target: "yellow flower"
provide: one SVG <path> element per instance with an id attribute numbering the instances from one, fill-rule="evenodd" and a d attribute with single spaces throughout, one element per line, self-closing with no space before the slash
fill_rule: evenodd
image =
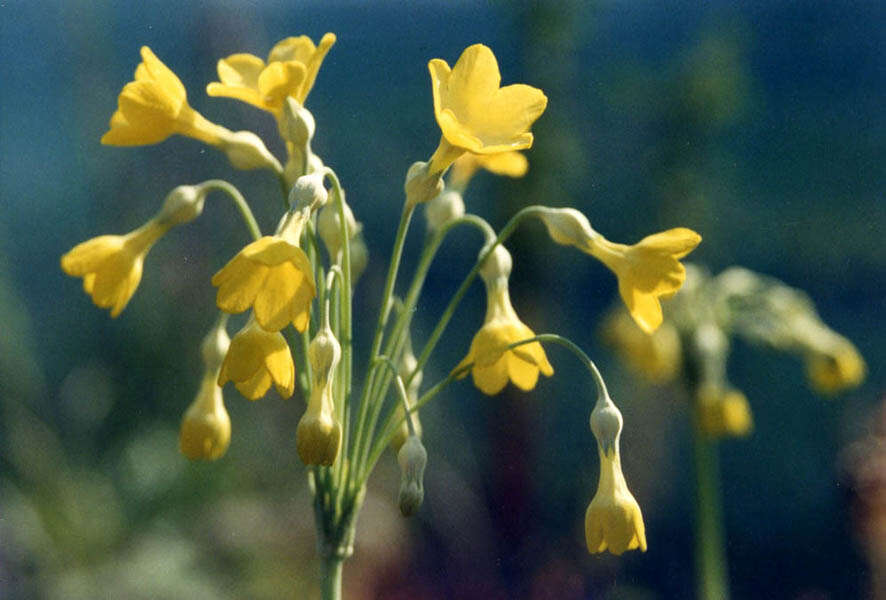
<path id="1" fill-rule="evenodd" d="M 603 326 L 603 335 L 607 342 L 614 346 L 622 360 L 634 370 L 653 382 L 660 383 L 672 380 L 679 372 L 682 356 L 679 334 L 674 326 L 669 323 L 664 323 L 651 334 L 644 333 L 622 307 L 613 311 Z"/>
<path id="2" fill-rule="evenodd" d="M 94 304 L 102 308 L 111 308 L 111 317 L 116 317 L 124 308 L 136 290 L 141 279 L 144 258 L 154 243 L 169 229 L 169 225 L 164 225 L 152 219 L 143 226 L 125 235 L 103 235 L 77 245 L 61 258 L 61 268 L 69 275 L 83 278 L 83 288 L 92 298 Z"/>
<path id="3" fill-rule="evenodd" d="M 263 396 L 273 382 L 279 395 L 284 398 L 290 397 L 294 391 L 295 375 L 295 368 L 290 350 L 283 336 L 278 332 L 268 332 L 261 328 L 251 317 L 249 322 L 236 334 L 224 359 L 218 379 L 218 385 L 222 386 L 229 381 L 233 381 L 238 390 L 250 400 L 255 400 Z"/>
<path id="4" fill-rule="evenodd" d="M 477 154 L 493 154 L 532 147 L 533 139 L 530 127 L 546 108 L 547 98 L 539 89 L 521 83 L 499 88 L 501 79 L 497 62 L 491 50 L 480 43 L 467 47 L 452 69 L 444 60 L 434 59 L 429 62 L 435 116 L 442 132 L 441 141 L 430 162 L 430 174 L 442 172 L 465 151 Z"/>
<path id="5" fill-rule="evenodd" d="M 698 392 L 699 427 L 710 437 L 742 437 L 749 434 L 753 426 L 753 420 L 751 411 L 747 398 L 741 391 L 734 389 L 722 389 L 714 385 L 703 385 Z"/>
<path id="6" fill-rule="evenodd" d="M 228 313 L 240 313 L 252 307 L 257 321 L 266 331 L 278 331 L 291 322 L 297 330 L 304 331 L 309 322 L 311 302 L 316 295 L 312 266 L 306 254 L 297 246 L 279 236 L 266 236 L 248 245 L 212 277 L 212 284 L 218 288 L 217 307 Z"/>
<path id="7" fill-rule="evenodd" d="M 676 228 L 648 236 L 632 246 L 611 242 L 599 235 L 593 238 L 586 251 L 596 257 L 615 273 L 618 279 L 620 295 L 636 323 L 647 333 L 653 333 L 663 321 L 660 299 L 671 298 L 679 289 L 685 279 L 685 268 L 679 261 L 696 247 L 701 242 L 701 236 L 688 228 Z"/>
<path id="8" fill-rule="evenodd" d="M 141 49 L 142 62 L 135 71 L 135 80 L 125 85 L 118 98 L 118 109 L 110 119 L 110 130 L 100 139 L 103 144 L 118 146 L 146 145 L 158 143 L 175 134 L 185 135 L 216 146 L 230 134 L 228 130 L 209 121 L 188 105 L 185 89 L 179 78 L 144 45 Z"/>
<path id="9" fill-rule="evenodd" d="M 230 443 L 231 431 L 231 422 L 224 405 L 222 391 L 211 372 L 204 377 L 197 396 L 184 415 L 180 430 L 180 451 L 191 460 L 215 460 L 224 455 Z"/>
<path id="10" fill-rule="evenodd" d="M 335 370 L 339 363 L 341 355 L 341 347 L 330 328 L 327 317 L 325 325 L 318 332 L 308 347 L 307 356 L 311 366 L 312 378 L 312 387 L 306 411 L 297 425 L 296 436 L 297 450 L 302 461 L 307 465 L 332 465 L 338 456 L 342 439 L 342 426 L 336 417 L 332 386 L 335 375 Z"/>
<path id="11" fill-rule="evenodd" d="M 540 343 L 534 342 L 505 350 L 511 343 L 536 336 L 534 332 L 519 319 L 511 304 L 506 285 L 492 290 L 489 294 L 486 318 L 484 324 L 474 337 L 468 355 L 453 369 L 457 371 L 468 364 L 473 363 L 471 371 L 474 382 L 477 388 L 487 395 L 495 395 L 503 389 L 509 380 L 520 389 L 527 391 L 535 387 L 540 372 L 546 376 L 551 376 L 554 372 Z M 459 377 L 466 376 L 466 372 Z"/>
<path id="12" fill-rule="evenodd" d="M 598 443 L 598 453 L 601 461 L 599 482 L 597 492 L 588 507 L 585 518 L 585 533 L 588 550 L 592 553 L 599 553 L 608 549 L 612 554 L 620 555 L 628 550 L 639 549 L 645 553 L 647 546 L 644 525 L 640 508 L 636 500 L 628 489 L 621 467 L 617 444 L 604 453 Z"/>
<path id="13" fill-rule="evenodd" d="M 317 46 L 308 36 L 290 37 L 277 43 L 269 54 L 267 62 L 256 56 L 246 53 L 234 54 L 219 61 L 217 66 L 220 82 L 212 82 L 207 87 L 207 95 L 237 99 L 267 111 L 280 118 L 286 97 L 292 97 L 303 105 L 313 85 L 324 58 L 336 40 L 336 35 L 327 32 Z"/>
<path id="14" fill-rule="evenodd" d="M 835 394 L 840 391 L 855 387 L 863 381 L 866 373 L 866 365 L 864 360 L 853 344 L 848 340 L 839 335 L 839 340 L 833 346 L 832 350 L 826 353 L 812 353 L 807 360 L 807 372 L 810 382 L 817 391 L 824 394 Z"/>
<path id="15" fill-rule="evenodd" d="M 494 174 L 515 178 L 523 177 L 528 171 L 528 161 L 525 155 L 517 151 L 509 151 L 495 154 L 477 154 L 467 153 L 463 154 L 453 163 L 450 178 L 450 187 L 463 190 L 478 169 L 482 168 Z"/>

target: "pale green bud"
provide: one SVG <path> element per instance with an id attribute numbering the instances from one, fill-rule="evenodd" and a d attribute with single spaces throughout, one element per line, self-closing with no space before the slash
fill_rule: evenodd
<path id="1" fill-rule="evenodd" d="M 207 194 L 203 186 L 199 185 L 183 185 L 175 188 L 167 195 L 157 217 L 158 221 L 165 225 L 181 225 L 192 221 L 202 214 L 205 199 Z"/>
<path id="2" fill-rule="evenodd" d="M 398 502 L 401 513 L 405 516 L 411 516 L 422 504 L 424 495 L 423 484 L 423 475 L 427 462 L 427 453 L 421 441 L 417 436 L 411 435 L 399 450 L 397 459 L 401 470 L 401 482 L 399 491 Z"/>
<path id="3" fill-rule="evenodd" d="M 232 133 L 221 141 L 221 147 L 234 167 L 239 169 L 248 170 L 260 168 L 268 168 L 278 173 L 282 172 L 282 167 L 275 157 L 271 154 L 257 135 L 248 131 L 240 131 Z"/>

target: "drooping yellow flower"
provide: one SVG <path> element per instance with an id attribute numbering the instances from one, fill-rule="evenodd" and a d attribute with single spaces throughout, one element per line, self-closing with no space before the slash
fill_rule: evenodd
<path id="1" fill-rule="evenodd" d="M 523 177 L 528 171 L 529 164 L 525 155 L 517 151 L 508 151 L 495 154 L 479 154 L 467 153 L 463 154 L 453 163 L 449 183 L 450 187 L 457 189 L 464 190 L 470 180 L 477 171 L 482 168 L 494 174 L 515 178 Z"/>
<path id="2" fill-rule="evenodd" d="M 296 443 L 299 456 L 306 465 L 332 465 L 338 456 L 342 439 L 342 427 L 335 413 L 332 384 L 341 355 L 341 346 L 331 330 L 328 320 L 310 343 L 307 354 L 311 365 L 313 381 L 306 411 L 298 423 L 296 433 Z"/>
<path id="3" fill-rule="evenodd" d="M 430 162 L 429 170 L 431 174 L 442 172 L 463 153 L 492 154 L 532 147 L 533 139 L 530 127 L 546 108 L 547 98 L 539 89 L 521 83 L 500 88 L 501 77 L 496 59 L 491 50 L 482 44 L 476 44 L 467 48 L 452 68 L 442 59 L 434 59 L 429 62 L 435 116 L 442 132 L 441 141 Z"/>
<path id="4" fill-rule="evenodd" d="M 807 359 L 807 373 L 812 386 L 820 393 L 832 395 L 846 389 L 855 387 L 863 381 L 866 373 L 866 363 L 854 345 L 848 340 L 839 335 L 838 340 L 833 344 L 829 352 L 811 353 Z"/>
<path id="5" fill-rule="evenodd" d="M 117 317 L 133 295 L 141 279 L 144 259 L 151 247 L 171 227 L 153 219 L 141 227 L 125 235 L 103 235 L 81 243 L 61 257 L 61 268 L 69 275 L 83 278 L 83 290 L 91 296 L 95 306 L 111 309 L 111 317 Z"/>
<path id="6" fill-rule="evenodd" d="M 676 228 L 648 236 L 636 244 L 630 246 L 611 242 L 600 236 L 595 237 L 587 250 L 616 274 L 621 297 L 635 321 L 646 333 L 653 333 L 663 321 L 660 299 L 671 298 L 679 289 L 685 279 L 685 268 L 679 261 L 696 247 L 701 241 L 701 236 L 688 228 Z"/>
<path id="7" fill-rule="evenodd" d="M 337 39 L 333 33 L 326 33 L 317 46 L 308 36 L 290 37 L 277 43 L 269 54 L 267 62 L 256 56 L 246 53 L 234 54 L 218 61 L 219 82 L 212 82 L 207 87 L 208 96 L 227 97 L 237 99 L 267 111 L 280 118 L 286 97 L 292 97 L 303 105 L 312 87 L 321 65 L 326 55 Z"/>
<path id="8" fill-rule="evenodd" d="M 682 363 L 681 343 L 677 329 L 669 323 L 665 322 L 651 334 L 644 333 L 623 308 L 619 307 L 606 320 L 603 327 L 603 335 L 606 341 L 615 347 L 616 351 L 625 363 L 652 382 L 661 383 L 672 380 L 678 373 Z"/>
<path id="9" fill-rule="evenodd" d="M 620 555 L 628 550 L 639 549 L 645 553 L 647 546 L 644 525 L 640 508 L 635 498 L 628 489 L 620 464 L 620 458 L 617 444 L 611 447 L 605 453 L 598 443 L 598 453 L 600 457 L 600 474 L 597 492 L 588 507 L 585 517 L 585 533 L 588 550 L 592 553 L 599 553 L 608 549 L 612 554 Z"/>
<path id="10" fill-rule="evenodd" d="M 225 454 L 229 445 L 231 436 L 231 422 L 223 402 L 223 394 L 213 373 L 207 373 L 203 378 L 200 389 L 195 399 L 187 410 L 182 420 L 179 439 L 181 452 L 191 460 L 216 460 Z"/>
<path id="11" fill-rule="evenodd" d="M 311 302 L 316 295 L 316 290 L 311 263 L 304 251 L 283 237 L 265 236 L 249 244 L 212 277 L 212 284 L 219 288 L 217 295 L 217 308 L 229 313 L 238 313 L 253 308 L 255 318 L 266 331 L 278 331 L 291 322 L 298 331 L 304 331 L 309 322 Z"/>
<path id="12" fill-rule="evenodd" d="M 706 435 L 716 438 L 727 437 L 742 437 L 749 434 L 753 426 L 753 416 L 747 398 L 741 391 L 729 388 L 724 389 L 714 385 L 702 385 L 698 393 L 699 426 Z"/>
<path id="13" fill-rule="evenodd" d="M 485 322 L 473 339 L 468 354 L 453 370 L 457 370 L 473 362 L 471 371 L 474 382 L 477 388 L 487 395 L 495 395 L 503 389 L 509 380 L 520 389 L 527 391 L 535 387 L 540 372 L 546 376 L 553 376 L 553 370 L 540 343 L 534 342 L 506 350 L 507 346 L 515 342 L 536 336 L 534 332 L 519 319 L 510 301 L 507 286 L 493 291 L 488 300 L 487 312 Z"/>
<path id="14" fill-rule="evenodd" d="M 222 386 L 229 381 L 233 381 L 238 390 L 248 399 L 255 400 L 263 396 L 273 383 L 279 395 L 284 398 L 290 397 L 294 391 L 295 377 L 295 368 L 290 350 L 283 336 L 278 332 L 269 332 L 260 327 L 254 318 L 250 318 L 246 325 L 236 334 L 224 359 L 218 379 L 218 385 Z"/>
<path id="15" fill-rule="evenodd" d="M 142 61 L 135 70 L 135 80 L 125 85 L 118 98 L 118 108 L 111 118 L 109 131 L 100 139 L 103 144 L 118 146 L 148 145 L 158 143 L 175 134 L 185 135 L 218 146 L 222 139 L 231 134 L 228 130 L 209 121 L 188 105 L 185 87 L 179 79 L 146 45 L 141 50 Z"/>

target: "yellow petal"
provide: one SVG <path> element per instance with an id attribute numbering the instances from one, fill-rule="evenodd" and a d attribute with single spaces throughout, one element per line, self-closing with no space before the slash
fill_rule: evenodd
<path id="1" fill-rule="evenodd" d="M 237 53 L 220 60 L 217 64 L 217 70 L 220 82 L 226 86 L 250 88 L 257 91 L 258 87 L 259 76 L 266 65 L 261 58 L 247 53 Z"/>
<path id="2" fill-rule="evenodd" d="M 219 309 L 232 314 L 240 313 L 248 309 L 252 305 L 268 274 L 268 268 L 261 265 L 257 265 L 239 255 L 230 260 L 227 265 L 214 275 L 211 281 L 213 285 L 219 287 L 216 302 Z"/>
<path id="3" fill-rule="evenodd" d="M 539 375 L 539 368 L 535 365 L 521 359 L 512 352 L 508 352 L 506 355 L 508 374 L 511 381 L 520 389 L 526 391 L 532 390 L 536 386 Z"/>
<path id="4" fill-rule="evenodd" d="M 165 94 L 181 103 L 185 102 L 186 98 L 186 91 L 180 79 L 161 61 L 156 56 L 147 46 L 143 46 L 140 51 L 143 61 L 136 70 L 135 77 L 136 81 L 150 80 L 156 82 L 163 90 Z"/>
<path id="5" fill-rule="evenodd" d="M 235 86 L 224 85 L 216 82 L 213 82 L 207 85 L 206 91 L 209 96 L 214 97 L 225 97 L 239 100 L 245 102 L 263 110 L 267 110 L 266 106 L 262 100 L 262 98 L 257 89 Z"/>
<path id="6" fill-rule="evenodd" d="M 256 319 L 263 328 L 268 331 L 278 331 L 290 323 L 290 306 L 296 295 L 298 288 L 302 283 L 304 278 L 290 263 L 285 263 L 269 269 L 268 274 L 255 298 L 254 309 Z"/>
<path id="7" fill-rule="evenodd" d="M 475 386 L 487 395 L 494 395 L 499 393 L 507 384 L 509 377 L 507 359 L 503 356 L 496 362 L 487 366 L 479 366 L 475 365 L 472 370 L 472 376 Z"/>
<path id="8" fill-rule="evenodd" d="M 261 72 L 258 83 L 260 97 L 265 105 L 276 111 L 281 110 L 286 96 L 296 94 L 303 84 L 306 75 L 305 66 L 295 60 L 286 62 L 273 62 Z"/>
<path id="9" fill-rule="evenodd" d="M 265 395 L 272 383 L 271 376 L 266 370 L 258 370 L 253 377 L 241 382 L 235 382 L 235 386 L 240 393 L 249 400 L 256 400 Z"/>
<path id="10" fill-rule="evenodd" d="M 494 154 L 470 155 L 478 162 L 481 167 L 490 172 L 499 175 L 517 178 L 525 175 L 528 170 L 528 161 L 525 155 L 516 151 L 510 151 Z"/>

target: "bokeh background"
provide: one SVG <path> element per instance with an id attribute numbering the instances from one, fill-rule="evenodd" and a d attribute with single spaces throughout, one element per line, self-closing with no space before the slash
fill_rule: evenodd
<path id="1" fill-rule="evenodd" d="M 271 117 L 236 101 L 205 96 L 217 59 L 237 51 L 265 55 L 275 42 L 290 35 L 339 35 L 307 102 L 319 126 L 313 149 L 338 172 L 366 236 L 373 261 L 358 288 L 357 346 L 366 352 L 409 163 L 429 157 L 437 142 L 426 63 L 437 56 L 452 64 L 467 45 L 483 41 L 499 58 L 504 83 L 525 82 L 544 89 L 550 105 L 536 126 L 529 176 L 513 182 L 479 174 L 465 196 L 469 208 L 500 227 L 518 208 L 533 203 L 578 207 L 611 239 L 633 243 L 650 232 L 681 225 L 700 231 L 705 240 L 691 258 L 716 272 L 738 263 L 807 290 L 827 323 L 853 340 L 869 363 L 864 385 L 833 400 L 817 396 L 807 387 L 800 359 L 738 344 L 728 368 L 731 381 L 749 396 L 757 426 L 751 437 L 722 444 L 725 516 L 732 587 L 736 598 L 850 598 L 868 595 L 873 565 L 858 536 L 844 450 L 867 434 L 885 391 L 886 166 L 886 16 L 881 2 L 450 2 L 58 2 L 0 2 L 0 597 L 17 598 L 306 598 L 315 584 L 315 537 L 304 471 L 295 454 L 294 433 L 304 402 L 270 395 L 254 404 L 227 390 L 235 434 L 228 455 L 213 464 L 189 464 L 177 451 L 177 424 L 201 377 L 198 343 L 214 317 L 211 276 L 246 240 L 230 202 L 213 196 L 199 221 L 166 237 L 150 252 L 139 291 L 119 318 L 111 320 L 59 269 L 59 256 L 87 237 L 128 231 L 149 218 L 174 186 L 222 176 L 244 190 L 265 229 L 277 222 L 277 183 L 264 173 L 233 172 L 220 152 L 178 136 L 158 146 L 122 149 L 100 146 L 99 140 L 146 43 L 182 78 L 195 109 L 232 129 L 253 129 L 280 155 Z M 423 414 L 429 458 L 426 502 L 415 519 L 402 519 L 395 506 L 398 474 L 392 454 L 380 461 L 360 523 L 356 553 L 345 569 L 346 598 L 638 598 L 692 597 L 692 500 L 686 403 L 679 386 L 651 387 L 625 369 L 599 340 L 598 325 L 617 292 L 607 269 L 574 250 L 551 245 L 541 227 L 532 223 L 513 237 L 512 298 L 523 319 L 536 330 L 567 334 L 597 359 L 625 416 L 623 459 L 627 479 L 644 510 L 650 551 L 617 558 L 586 554 L 582 516 L 596 486 L 597 459 L 587 420 L 592 401 L 589 378 L 565 351 L 549 350 L 558 374 L 527 395 L 510 389 L 489 399 L 463 381 L 433 403 Z M 425 337 L 480 246 L 475 232 L 456 234 L 438 259 L 415 319 L 415 340 Z M 483 316 L 484 295 L 478 285 L 460 310 L 424 378 L 438 380 L 463 356 Z M 417 249 L 424 229 L 419 218 L 407 243 Z"/>

